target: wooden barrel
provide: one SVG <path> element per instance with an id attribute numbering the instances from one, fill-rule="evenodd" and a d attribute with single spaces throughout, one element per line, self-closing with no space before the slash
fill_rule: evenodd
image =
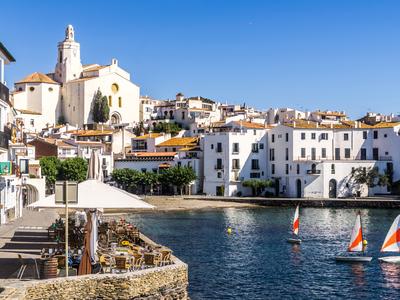
<path id="1" fill-rule="evenodd" d="M 51 257 L 53 258 L 49 258 L 41 260 L 40 273 L 40 278 L 43 279 L 47 279 L 56 278 L 57 276 L 58 259 L 55 257 Z"/>

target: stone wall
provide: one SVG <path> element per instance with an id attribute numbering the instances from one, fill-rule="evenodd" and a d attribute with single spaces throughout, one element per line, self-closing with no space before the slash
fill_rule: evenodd
<path id="1" fill-rule="evenodd" d="M 166 266 L 142 270 L 134 272 L 119 274 L 102 274 L 78 276 L 48 280 L 21 282 L 16 282 L 7 286 L 5 291 L 0 294 L 0 299 L 22 299 L 26 300 L 41 299 L 50 299 L 55 300 L 60 299 L 116 299 L 159 300 L 183 300 L 188 299 L 187 289 L 188 283 L 188 270 L 187 265 L 174 257 L 174 264 Z"/>

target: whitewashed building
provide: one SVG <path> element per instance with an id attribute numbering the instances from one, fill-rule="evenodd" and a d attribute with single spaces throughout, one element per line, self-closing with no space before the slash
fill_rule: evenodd
<path id="1" fill-rule="evenodd" d="M 223 125 L 204 135 L 204 175 L 203 192 L 208 195 L 230 196 L 251 195 L 251 189 L 242 186 L 242 181 L 250 179 L 267 179 L 268 175 L 267 168 L 267 131 L 264 125 L 242 121 L 233 121 Z"/>
<path id="2" fill-rule="evenodd" d="M 75 35 L 73 27 L 69 25 L 66 30 L 64 40 L 58 44 L 58 57 L 54 72 L 48 74 L 34 73 L 15 83 L 15 90 L 13 94 L 13 103 L 15 108 L 25 114 L 31 114 L 35 122 L 34 127 L 39 131 L 48 125 L 54 125 L 58 122 L 70 124 L 81 127 L 85 124 L 93 124 L 92 111 L 92 103 L 95 93 L 99 90 L 107 97 L 110 110 L 110 124 L 128 123 L 132 126 L 139 121 L 139 110 L 140 106 L 139 93 L 139 87 L 132 82 L 130 74 L 121 68 L 116 59 L 112 59 L 110 64 L 106 65 L 92 64 L 82 66 L 80 54 L 80 44 L 75 41 Z"/>
<path id="3" fill-rule="evenodd" d="M 368 189 L 364 188 L 360 189 L 354 182 L 351 175 L 353 169 L 360 167 L 377 167 L 381 173 L 389 169 L 394 171 L 393 176 L 394 181 L 400 178 L 399 168 L 400 158 L 397 150 L 400 145 L 400 139 L 399 135 L 400 123 L 382 123 L 375 126 L 371 126 L 357 122 L 344 121 L 337 124 L 323 124 L 316 122 L 301 120 L 296 120 L 291 123 L 280 125 L 270 129 L 268 133 L 268 176 L 276 181 L 276 195 L 290 197 L 331 198 L 355 196 L 360 191 L 359 197 L 368 195 Z M 375 193 L 388 193 L 387 187 L 376 187 L 370 192 Z"/>

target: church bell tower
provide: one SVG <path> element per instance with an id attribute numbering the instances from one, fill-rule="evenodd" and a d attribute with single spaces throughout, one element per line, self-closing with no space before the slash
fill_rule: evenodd
<path id="1" fill-rule="evenodd" d="M 58 55 L 54 78 L 57 81 L 61 83 L 65 83 L 71 80 L 78 79 L 82 71 L 82 66 L 80 58 L 80 44 L 75 41 L 74 34 L 74 30 L 72 25 L 68 25 L 65 31 L 65 38 L 63 42 L 58 43 Z"/>

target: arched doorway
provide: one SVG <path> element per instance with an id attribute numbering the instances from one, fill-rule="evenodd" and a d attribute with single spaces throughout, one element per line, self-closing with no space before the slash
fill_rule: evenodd
<path id="1" fill-rule="evenodd" d="M 116 124 L 120 124 L 122 123 L 122 119 L 120 114 L 116 112 L 115 112 L 113 113 L 112 114 L 110 120 L 110 121 L 112 125 Z"/>
<path id="2" fill-rule="evenodd" d="M 329 182 L 329 198 L 336 198 L 337 196 L 337 181 L 335 179 L 331 179 Z"/>
<path id="3" fill-rule="evenodd" d="M 24 187 L 26 188 L 24 189 L 23 190 L 23 195 L 22 199 L 23 201 L 22 205 L 24 208 L 33 203 L 39 200 L 39 193 L 36 187 L 30 184 L 26 184 Z"/>
<path id="4" fill-rule="evenodd" d="M 296 196 L 297 198 L 301 198 L 302 196 L 302 186 L 301 179 L 297 179 L 296 182 Z"/>

